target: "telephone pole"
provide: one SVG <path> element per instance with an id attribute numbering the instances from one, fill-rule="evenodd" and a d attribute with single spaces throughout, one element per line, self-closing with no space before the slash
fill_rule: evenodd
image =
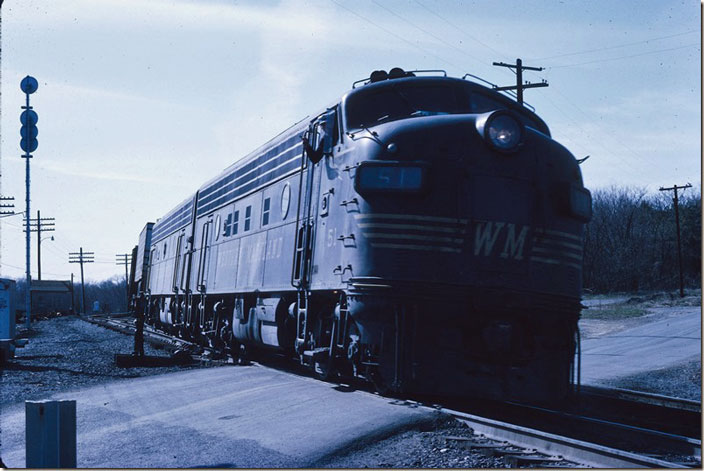
<path id="1" fill-rule="evenodd" d="M 125 269 L 125 273 L 126 295 L 126 299 L 127 301 L 126 308 L 129 309 L 129 297 L 128 274 L 128 264 L 131 263 L 131 254 L 124 253 L 126 254 L 116 254 L 116 265 L 124 265 Z"/>
<path id="2" fill-rule="evenodd" d="M 15 197 L 8 197 L 0 196 L 0 216 L 9 216 L 15 214 L 14 209 L 14 203 L 4 203 L 7 202 L 14 201 Z"/>
<path id="3" fill-rule="evenodd" d="M 75 252 L 69 253 L 69 263 L 80 263 L 81 273 L 82 304 L 82 313 L 85 314 L 85 293 L 84 278 L 84 274 L 83 263 L 94 263 L 94 252 L 84 252 L 81 246 L 79 252 Z"/>
<path id="4" fill-rule="evenodd" d="M 511 69 L 515 69 L 514 73 L 516 74 L 516 85 L 514 86 L 495 87 L 493 90 L 498 91 L 513 90 L 517 90 L 517 100 L 519 104 L 523 105 L 523 90 L 529 88 L 546 87 L 550 85 L 544 80 L 540 83 L 523 82 L 523 70 L 542 71 L 543 67 L 531 67 L 522 65 L 522 61 L 520 58 L 516 60 L 516 64 L 509 64 L 502 62 L 493 62 L 494 66 L 506 67 Z"/>
<path id="5" fill-rule="evenodd" d="M 15 214 L 14 209 L 14 197 L 6 197 L 0 195 L 0 218 L 8 216 L 11 216 Z M 2 249 L 1 226 L 0 227 L 0 276 L 1 272 L 2 263 L 1 261 Z M 2 176 L 0 172 L 0 182 Z M 0 5 L 2 1 L 0 0 Z"/>
<path id="6" fill-rule="evenodd" d="M 684 189 L 691 188 L 691 184 L 688 183 L 683 186 L 674 185 L 668 188 L 661 187 L 658 191 L 674 191 L 674 196 L 673 201 L 674 205 L 677 237 L 678 259 L 679 268 L 680 296 L 684 298 L 684 286 L 682 264 L 682 254 L 681 247 L 680 226 L 679 217 L 678 200 L 678 189 Z"/>
<path id="7" fill-rule="evenodd" d="M 55 231 L 55 218 L 41 218 L 39 209 L 37 212 L 37 218 L 30 218 L 28 227 L 29 227 L 30 232 L 37 232 L 38 278 L 38 280 L 41 280 L 41 232 L 51 232 Z M 26 222 L 26 220 L 22 222 Z"/>

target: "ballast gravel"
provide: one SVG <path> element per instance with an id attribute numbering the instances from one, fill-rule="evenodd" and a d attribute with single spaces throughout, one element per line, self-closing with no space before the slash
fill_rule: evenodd
<path id="1" fill-rule="evenodd" d="M 133 337 L 100 327 L 83 320 L 76 316 L 66 316 L 34 321 L 28 335 L 28 342 L 26 346 L 16 350 L 15 357 L 0 368 L 0 402 L 3 406 L 27 400 L 38 400 L 45 399 L 56 393 L 92 386 L 97 384 L 182 370 L 184 368 L 195 368 L 205 366 L 197 363 L 192 365 L 154 368 L 118 368 L 114 362 L 114 354 L 119 353 L 130 354 L 133 350 Z M 163 349 L 157 349 L 145 342 L 145 355 L 169 356 L 169 352 Z"/>

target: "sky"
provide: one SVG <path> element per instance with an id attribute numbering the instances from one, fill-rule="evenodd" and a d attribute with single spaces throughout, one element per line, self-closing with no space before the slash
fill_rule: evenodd
<path id="1" fill-rule="evenodd" d="M 297 121 L 340 98 L 355 82 L 377 69 L 441 69 L 458 78 L 469 72 L 498 85 L 516 84 L 512 71 L 491 63 L 523 61 L 524 65 L 545 68 L 523 75 L 530 82 L 548 81 L 549 87 L 526 90 L 525 99 L 547 123 L 554 137 L 578 158 L 591 157 L 581 165 L 586 186 L 592 190 L 614 186 L 638 187 L 655 194 L 659 187 L 691 183 L 699 193 L 701 186 L 701 9 L 699 1 L 625 0 L 464 0 L 249 0 L 4 0 L 1 11 L 0 195 L 15 197 L 15 212 L 25 211 L 25 164 L 19 145 L 19 114 L 25 98 L 18 85 L 25 75 L 35 76 L 40 84 L 30 101 L 39 116 L 39 147 L 31 160 L 31 216 L 55 217 L 55 228 L 42 243 L 42 279 L 69 279 L 72 272 L 80 279 L 79 265 L 68 263 L 68 252 L 94 251 L 95 263 L 85 265 L 86 280 L 99 281 L 124 274 L 124 266 L 116 265 L 116 254 L 130 253 L 144 224 L 162 216 L 219 172 Z M 21 215 L 0 218 L 0 277 L 25 277 L 25 243 Z M 31 241 L 32 276 L 36 278 L 36 236 Z"/>

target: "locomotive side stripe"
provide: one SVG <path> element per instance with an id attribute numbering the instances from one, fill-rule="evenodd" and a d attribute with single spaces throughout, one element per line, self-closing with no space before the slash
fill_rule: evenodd
<path id="1" fill-rule="evenodd" d="M 582 268 L 581 264 L 577 264 L 569 262 L 562 261 L 554 259 L 540 257 L 532 256 L 530 258 L 531 262 L 536 262 L 548 264 L 558 265 L 562 265 L 577 269 L 577 270 L 581 270 Z"/>
<path id="2" fill-rule="evenodd" d="M 253 178 L 249 175 L 257 170 L 275 160 L 288 152 L 303 145 L 300 141 L 275 155 L 262 160 L 260 164 L 241 174 L 232 173 L 214 185 L 213 185 L 203 192 L 202 200 L 206 200 L 210 196 L 216 191 L 226 187 L 234 186 L 235 187 L 242 183 L 236 183 L 246 177 L 250 179 Z"/>
<path id="3" fill-rule="evenodd" d="M 161 221 L 155 225 L 155 228 L 152 233 L 152 241 L 156 242 L 160 240 L 165 236 L 179 230 L 190 222 L 192 209 L 192 202 L 189 202 L 163 221 Z"/>
<path id="4" fill-rule="evenodd" d="M 277 158 L 286 152 L 297 146 L 302 145 L 301 139 L 295 139 L 299 142 L 295 142 L 293 138 L 289 137 L 278 144 L 263 152 L 254 159 L 243 165 L 233 169 L 230 173 L 211 185 L 200 193 L 200 196 L 205 197 L 209 196 L 214 192 L 231 183 L 235 180 L 255 170 L 270 161 Z M 274 156 L 267 156 L 277 148 L 290 143 L 294 143 L 289 147 Z"/>
<path id="5" fill-rule="evenodd" d="M 453 218 L 417 215 L 410 215 L 386 213 L 371 213 L 369 214 L 357 214 L 353 216 L 357 219 L 367 219 L 371 218 L 390 219 L 399 219 L 423 221 L 428 221 L 443 222 L 457 224 L 466 224 L 468 220 L 460 218 Z"/>
<path id="6" fill-rule="evenodd" d="M 554 255 L 567 257 L 582 262 L 582 256 L 574 253 L 563 251 L 549 249 L 538 247 L 534 247 L 533 252 L 539 253 L 547 255 Z"/>
<path id="7" fill-rule="evenodd" d="M 208 195 L 199 198 L 199 202 L 203 204 L 207 204 L 233 191 L 237 188 L 268 173 L 270 171 L 277 168 L 298 157 L 297 153 L 293 153 L 290 155 L 278 156 L 263 163 L 257 170 L 268 167 L 267 171 L 260 174 L 254 174 L 250 176 L 245 180 L 241 177 L 239 177 L 230 182 L 219 187 Z"/>
<path id="8" fill-rule="evenodd" d="M 404 244 L 378 243 L 371 243 L 372 247 L 377 248 L 405 249 L 411 250 L 424 251 L 452 252 L 457 253 L 461 252 L 461 249 L 451 247 L 441 246 L 431 246 Z"/>
<path id="9" fill-rule="evenodd" d="M 550 241 L 542 240 L 538 240 L 534 239 L 535 246 L 540 245 L 548 247 L 555 246 L 559 246 L 567 248 L 573 249 L 579 253 L 583 252 L 582 251 L 582 246 L 580 245 L 560 241 L 548 240 Z"/>
<path id="10" fill-rule="evenodd" d="M 222 199 L 230 195 L 235 191 L 248 183 L 252 181 L 263 177 L 268 174 L 277 170 L 289 163 L 293 161 L 298 159 L 298 156 L 295 156 L 287 160 L 259 175 L 255 178 L 249 180 L 249 181 L 240 183 L 240 184 L 234 186 L 223 194 L 215 197 L 212 196 L 207 198 L 203 198 L 200 203 L 206 204 L 210 204 L 217 201 Z"/>
<path id="11" fill-rule="evenodd" d="M 198 212 L 199 216 L 216 207 L 226 203 L 238 196 L 263 186 L 276 178 L 284 176 L 295 172 L 300 167 L 300 156 L 297 155 L 274 168 L 268 171 L 263 173 L 256 178 L 251 180 L 236 187 L 224 194 L 208 201 L 199 202 L 203 205 L 199 207 Z"/>
<path id="12" fill-rule="evenodd" d="M 401 239 L 419 240 L 435 242 L 448 242 L 460 244 L 464 242 L 466 239 L 458 238 L 445 237 L 402 234 L 380 233 L 362 233 L 369 238 L 378 238 Z"/>
<path id="13" fill-rule="evenodd" d="M 412 230 L 418 230 L 438 232 L 459 233 L 463 233 L 467 231 L 464 229 L 460 230 L 456 228 L 441 227 L 437 227 L 426 225 L 396 224 L 398 223 L 359 223 L 358 226 L 364 229 L 368 228 L 373 229 L 389 229 Z"/>
<path id="14" fill-rule="evenodd" d="M 582 237 L 569 233 L 555 230 L 547 229 L 542 230 L 536 230 L 537 233 L 542 234 L 542 233 L 550 235 L 564 237 L 582 243 Z"/>
<path id="15" fill-rule="evenodd" d="M 161 221 L 157 222 L 155 231 L 162 228 L 170 225 L 178 221 L 183 218 L 186 213 L 192 208 L 192 201 L 181 207 L 176 211 L 162 219 Z"/>

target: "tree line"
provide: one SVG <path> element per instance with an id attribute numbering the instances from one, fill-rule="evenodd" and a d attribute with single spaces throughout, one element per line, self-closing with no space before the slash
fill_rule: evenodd
<path id="1" fill-rule="evenodd" d="M 679 288 L 679 272 L 675 215 L 673 205 L 672 192 L 647 193 L 646 189 L 611 187 L 593 191 L 593 218 L 586 226 L 584 254 L 584 287 L 596 293 L 623 291 L 631 292 L 645 290 L 673 290 Z M 681 193 L 679 197 L 679 208 L 683 271 L 685 287 L 701 287 L 701 192 L 699 188 L 692 188 Z"/>

